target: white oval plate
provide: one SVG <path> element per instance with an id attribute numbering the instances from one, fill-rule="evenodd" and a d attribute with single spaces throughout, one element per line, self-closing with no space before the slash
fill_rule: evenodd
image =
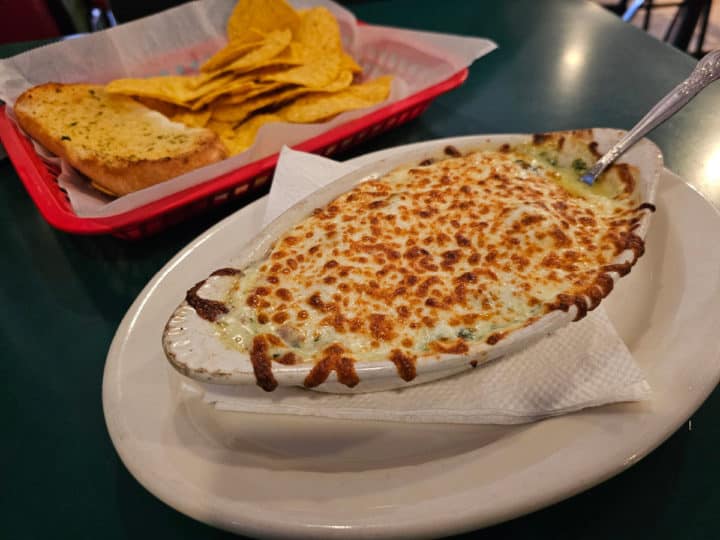
<path id="1" fill-rule="evenodd" d="M 221 251 L 227 256 L 218 267 L 246 268 L 251 263 L 265 258 L 277 239 L 319 207 L 323 207 L 367 178 L 377 178 L 401 166 L 412 166 L 428 158 L 443 159 L 443 149 L 450 144 L 464 154 L 489 145 L 496 149 L 504 144 L 515 145 L 532 142 L 533 134 L 503 134 L 460 137 L 392 149 L 348 174 L 344 175 L 299 201 L 254 235 L 252 230 L 246 231 L 252 239 L 228 244 Z M 347 393 L 380 391 L 423 383 L 472 369 L 474 365 L 517 352 L 575 319 L 578 307 L 572 306 L 569 310 L 549 312 L 531 325 L 511 331 L 508 337 L 493 345 L 482 342 L 472 342 L 468 352 L 461 354 L 441 354 L 420 356 L 415 365 L 417 377 L 409 383 L 399 377 L 396 365 L 388 359 L 383 361 L 357 361 L 352 365 L 360 380 L 358 386 L 348 387 L 336 380 L 336 372 L 314 390 Z M 173 312 L 167 324 L 163 338 L 164 349 L 170 362 L 182 374 L 200 381 L 224 384 L 256 384 L 256 374 L 249 355 L 230 348 L 218 338 L 216 325 L 201 316 L 184 300 Z M 662 170 L 662 153 L 651 141 L 644 139 L 632 147 L 619 161 L 637 166 L 639 173 L 637 196 L 641 203 L 653 203 L 658 179 Z M 302 362 L 294 365 L 272 364 L 272 375 L 279 386 L 302 386 L 314 366 L 314 362 Z M 211 299 L 224 299 L 236 282 L 233 278 L 214 276 L 204 281 L 199 295 Z M 584 133 L 556 132 L 570 138 L 582 139 L 591 136 L 601 153 L 605 151 L 624 133 L 611 129 L 593 129 L 591 134 Z M 639 226 L 633 233 L 643 239 L 650 220 L 650 212 L 638 214 Z M 638 255 L 628 248 L 613 260 L 611 264 L 633 263 Z M 616 282 L 620 277 L 615 271 L 608 274 Z M 194 281 L 186 281 L 188 289 Z"/>
<path id="2" fill-rule="evenodd" d="M 160 341 L 164 324 L 190 282 L 202 279 L 223 260 L 224 247 L 256 228 L 263 215 L 266 199 L 257 200 L 206 232 L 175 256 L 147 285 L 124 317 L 108 353 L 103 386 L 103 407 L 110 436 L 125 466 L 150 492 L 177 510 L 205 523 L 245 535 L 266 537 L 365 538 L 412 538 L 435 537 L 479 528 L 541 508 L 597 484 L 635 463 L 668 437 L 698 408 L 720 379 L 720 243 L 696 241 L 720 227 L 720 216 L 711 205 L 674 175 L 666 172 L 661 179 L 656 197 L 658 209 L 649 233 L 647 253 L 603 305 L 642 368 L 655 393 L 652 401 L 643 404 L 607 406 L 522 426 L 429 425 L 337 420 L 219 412 L 195 399 L 180 400 L 172 386 L 176 376 L 165 360 Z M 357 159 L 378 159 L 378 154 Z"/>

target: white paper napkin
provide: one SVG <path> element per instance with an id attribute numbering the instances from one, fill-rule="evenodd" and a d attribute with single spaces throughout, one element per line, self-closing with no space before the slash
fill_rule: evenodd
<path id="1" fill-rule="evenodd" d="M 512 424 L 527 422 L 604 404 L 648 399 L 650 388 L 630 352 L 617 334 L 604 311 L 600 307 L 578 323 L 573 323 L 521 353 L 503 359 L 450 378 L 404 389 L 364 394 L 342 395 L 324 394 L 299 388 L 279 388 L 269 394 L 256 387 L 186 383 L 203 392 L 203 400 L 222 410 L 276 414 L 310 415 L 335 418 L 434 423 L 476 423 Z M 307 194 L 350 171 L 353 167 L 324 158 L 283 148 L 270 193 L 264 220 L 266 224 Z"/>

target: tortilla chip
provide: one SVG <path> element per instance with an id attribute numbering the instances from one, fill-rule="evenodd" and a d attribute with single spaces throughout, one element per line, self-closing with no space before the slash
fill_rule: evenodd
<path id="1" fill-rule="evenodd" d="M 269 92 L 273 92 L 288 86 L 280 83 L 264 83 L 263 85 L 248 91 L 240 93 L 231 93 L 225 94 L 219 97 L 212 103 L 212 107 L 215 108 L 231 105 L 238 105 L 252 98 Z"/>
<path id="2" fill-rule="evenodd" d="M 265 40 L 259 47 L 251 49 L 245 54 L 240 56 L 233 61 L 223 66 L 219 71 L 223 73 L 228 72 L 241 72 L 251 70 L 276 57 L 287 48 L 293 36 L 289 29 L 272 31 L 267 35 Z M 205 64 L 201 69 L 206 72 L 211 70 L 205 69 Z"/>
<path id="3" fill-rule="evenodd" d="M 256 111 L 263 108 L 276 104 L 281 104 L 310 91 L 304 88 L 290 87 L 292 88 L 284 88 L 277 91 L 264 93 L 253 98 L 248 99 L 239 104 L 233 105 L 225 105 L 214 107 L 212 111 L 212 118 L 215 120 L 236 124 L 243 121 Z"/>
<path id="4" fill-rule="evenodd" d="M 343 112 L 371 106 L 386 100 L 390 92 L 392 76 L 384 76 L 363 84 L 354 85 L 335 93 L 313 93 L 300 98 L 277 112 L 283 120 L 295 123 L 306 123 L 322 121 Z"/>
<path id="5" fill-rule="evenodd" d="M 222 86 L 218 87 L 207 93 L 192 104 L 192 108 L 196 110 L 206 105 L 212 104 L 214 106 L 219 105 L 217 102 L 231 98 L 236 102 L 241 102 L 253 96 L 277 89 L 281 84 L 270 81 L 265 81 L 261 80 L 263 76 L 280 72 L 287 68 L 284 66 L 275 66 L 271 65 L 255 69 L 232 78 L 230 82 Z"/>
<path id="6" fill-rule="evenodd" d="M 355 60 L 353 57 L 344 51 L 341 52 L 340 70 L 348 70 L 355 74 L 362 73 L 363 69 Z"/>
<path id="7" fill-rule="evenodd" d="M 261 46 L 266 43 L 266 39 L 263 35 L 263 38 L 257 41 L 251 41 L 243 43 L 231 41 L 222 49 L 209 58 L 199 69 L 204 72 L 213 72 L 231 63 L 252 50 Z"/>
<path id="8" fill-rule="evenodd" d="M 298 53 L 304 60 L 303 65 L 288 70 L 284 72 L 269 76 L 265 80 L 280 82 L 318 89 L 326 86 L 336 79 L 342 68 L 343 54 L 340 30 L 336 19 L 326 8 L 316 7 L 301 12 L 300 16 L 301 20 L 295 38 L 298 45 Z"/>
<path id="9" fill-rule="evenodd" d="M 253 76 L 248 77 L 243 77 L 217 88 L 201 97 L 192 104 L 191 109 L 196 110 L 210 104 L 222 96 L 228 94 L 236 94 L 241 95 L 258 91 L 266 91 L 274 83 L 264 82 L 258 82 Z"/>
<path id="10" fill-rule="evenodd" d="M 337 78 L 328 85 L 317 91 L 328 92 L 336 92 L 344 89 L 349 87 L 353 83 L 354 77 L 352 72 L 348 70 L 344 70 L 339 73 Z"/>
<path id="11" fill-rule="evenodd" d="M 266 33 L 279 29 L 289 29 L 294 35 L 300 24 L 300 18 L 297 12 L 284 0 L 240 0 L 236 5 L 228 21 L 227 28 L 227 33 L 229 41 L 240 43 L 251 41 L 256 38 L 255 30 Z"/>
<path id="12" fill-rule="evenodd" d="M 214 132 L 222 138 L 225 137 L 231 137 L 233 134 L 232 123 L 218 121 L 211 118 L 206 127 Z"/>
<path id="13" fill-rule="evenodd" d="M 168 117 L 170 117 L 185 109 L 177 105 L 153 98 L 145 97 L 137 97 L 136 100 L 151 109 L 155 110 Z"/>
<path id="14" fill-rule="evenodd" d="M 229 83 L 234 77 L 229 75 L 209 80 L 201 75 L 194 76 L 163 76 L 140 79 L 117 79 L 107 84 L 105 88 L 107 92 L 146 98 L 152 98 L 185 107 L 189 107 L 193 102 L 210 92 Z M 199 85 L 198 80 L 203 80 Z"/>
<path id="15" fill-rule="evenodd" d="M 273 58 L 260 62 L 253 66 L 248 66 L 231 68 L 232 64 L 225 67 L 218 71 L 214 72 L 214 76 L 232 74 L 238 76 L 251 75 L 259 77 L 271 74 L 279 73 L 298 65 L 302 65 L 303 61 L 287 49 L 283 53 Z"/>
<path id="16" fill-rule="evenodd" d="M 181 110 L 170 117 L 171 120 L 182 123 L 190 127 L 205 127 L 210 119 L 213 111 L 209 109 L 194 111 Z"/>
<path id="17" fill-rule="evenodd" d="M 214 108 L 212 114 L 212 118 L 220 121 L 233 123 L 242 122 L 253 113 L 263 108 L 275 105 L 282 105 L 295 98 L 313 91 L 308 88 L 291 86 L 293 87 L 284 87 L 275 91 L 263 93 L 253 98 L 247 99 L 242 102 L 237 104 L 225 103 Z M 321 89 L 322 92 L 328 93 L 340 91 L 350 86 L 354 77 L 350 71 L 344 71 L 338 78 L 329 85 Z"/>
<path id="18" fill-rule="evenodd" d="M 342 49 L 341 33 L 337 21 L 330 11 L 323 7 L 317 7 L 304 10 L 300 13 L 300 24 L 295 35 L 295 40 L 299 43 L 316 50 L 335 54 L 339 54 Z"/>
<path id="19" fill-rule="evenodd" d="M 234 128 L 229 128 L 229 123 L 211 121 L 208 127 L 217 133 L 225 145 L 230 155 L 235 155 L 244 151 L 254 143 L 257 132 L 262 126 L 268 123 L 282 121 L 282 118 L 273 114 L 264 114 L 251 117 L 250 119 Z"/>
<path id="20" fill-rule="evenodd" d="M 340 57 L 329 55 L 327 56 L 319 56 L 308 63 L 304 65 L 296 67 L 272 75 L 264 76 L 261 80 L 289 84 L 294 84 L 310 88 L 319 89 L 326 86 L 336 79 L 340 72 Z"/>

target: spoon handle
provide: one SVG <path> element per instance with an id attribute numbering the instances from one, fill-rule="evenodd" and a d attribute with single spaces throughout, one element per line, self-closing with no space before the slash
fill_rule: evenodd
<path id="1" fill-rule="evenodd" d="M 700 60 L 688 78 L 678 85 L 663 98 L 629 131 L 586 172 L 581 176 L 581 180 L 590 186 L 604 170 L 633 145 L 644 136 L 684 107 L 691 99 L 712 82 L 720 78 L 720 49 L 709 53 Z"/>

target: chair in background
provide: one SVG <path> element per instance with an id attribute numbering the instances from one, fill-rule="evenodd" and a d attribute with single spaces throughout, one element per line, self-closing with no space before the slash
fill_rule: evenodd
<path id="1" fill-rule="evenodd" d="M 95 32 L 107 28 L 116 26 L 117 24 L 114 14 L 110 6 L 109 0 L 93 0 L 89 2 L 90 26 L 90 31 Z"/>
<path id="2" fill-rule="evenodd" d="M 108 0 L 23 0 L 2 3 L 3 15 L 0 19 L 0 43 L 7 43 L 56 38 L 92 31 L 96 31 L 115 25 L 116 23 Z"/>
<path id="3" fill-rule="evenodd" d="M 673 2 L 659 2 L 652 0 L 622 0 L 609 5 L 603 4 L 606 8 L 621 16 L 626 21 L 631 21 L 640 10 L 644 11 L 642 25 L 644 30 L 648 31 L 652 12 L 657 9 L 675 8 L 674 15 L 667 28 L 663 39 L 674 46 L 699 58 L 704 55 L 703 47 L 709 19 L 710 10 L 712 6 L 712 0 L 688 0 Z M 698 33 L 694 49 L 689 50 L 692 39 L 697 29 Z"/>
<path id="4" fill-rule="evenodd" d="M 60 0 L 24 0 L 24 1 L 3 2 L 3 15 L 0 19 L 0 43 L 7 43 L 45 39 L 77 33 L 77 29 L 70 15 Z"/>

